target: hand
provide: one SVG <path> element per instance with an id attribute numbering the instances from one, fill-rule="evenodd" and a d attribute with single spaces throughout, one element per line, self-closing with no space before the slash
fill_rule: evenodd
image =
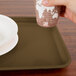
<path id="1" fill-rule="evenodd" d="M 66 6 L 66 10 L 64 14 L 64 18 L 65 17 L 69 19 L 75 23 L 76 23 L 76 0 L 43 0 L 42 3 L 43 5 L 49 7 L 50 6 L 54 6 L 58 5 L 62 6 L 60 5 Z"/>

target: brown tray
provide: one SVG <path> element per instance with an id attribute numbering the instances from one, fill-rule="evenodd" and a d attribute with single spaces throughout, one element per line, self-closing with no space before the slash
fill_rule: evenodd
<path id="1" fill-rule="evenodd" d="M 0 57 L 0 70 L 20 70 L 35 69 L 48 69 L 59 68 L 63 68 L 69 65 L 71 60 L 70 55 L 69 57 L 68 51 L 61 37 L 59 31 L 58 33 L 57 27 L 49 28 L 50 29 L 44 28 L 43 28 L 37 25 L 35 18 L 31 17 L 32 18 L 21 17 L 23 18 L 19 17 L 14 17 L 13 19 L 17 22 L 19 29 L 19 42 L 15 48 L 13 50 L 6 54 Z"/>

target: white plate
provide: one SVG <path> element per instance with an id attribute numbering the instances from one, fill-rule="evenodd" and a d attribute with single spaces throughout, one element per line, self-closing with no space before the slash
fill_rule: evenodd
<path id="1" fill-rule="evenodd" d="M 13 37 L 17 35 L 18 29 L 18 27 L 15 21 L 12 19 L 4 15 L 0 15 L 0 47 L 4 45 L 6 43 L 8 43 L 8 41 L 12 40 Z"/>
<path id="2" fill-rule="evenodd" d="M 6 44 L 4 45 L 6 46 L 0 47 L 0 56 L 9 52 L 10 51 L 17 45 L 18 41 L 18 35 L 16 35 L 11 41 Z"/>

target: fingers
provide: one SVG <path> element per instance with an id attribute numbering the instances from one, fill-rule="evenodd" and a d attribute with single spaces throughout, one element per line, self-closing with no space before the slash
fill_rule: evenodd
<path id="1" fill-rule="evenodd" d="M 43 0 L 42 3 L 43 5 L 48 6 L 61 5 L 67 5 L 67 0 Z"/>

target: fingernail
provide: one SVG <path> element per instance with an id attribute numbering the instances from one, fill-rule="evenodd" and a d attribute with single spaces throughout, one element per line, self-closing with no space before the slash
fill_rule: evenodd
<path id="1" fill-rule="evenodd" d="M 43 0 L 42 3 L 42 4 L 47 5 L 48 4 L 48 0 Z"/>

